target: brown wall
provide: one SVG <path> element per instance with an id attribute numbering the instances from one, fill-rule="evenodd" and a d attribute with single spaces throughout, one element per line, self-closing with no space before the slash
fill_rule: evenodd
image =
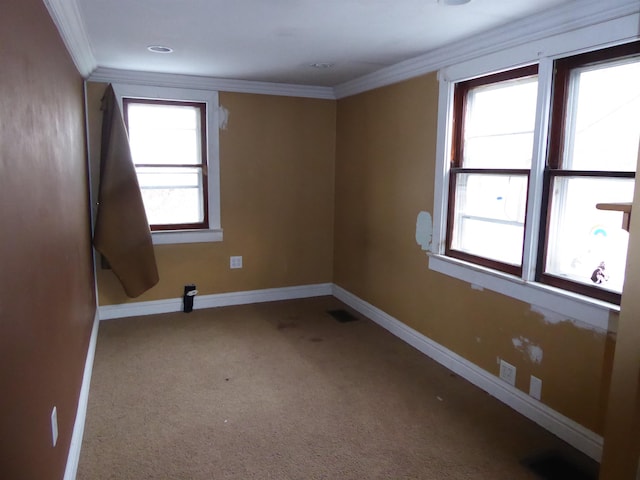
<path id="1" fill-rule="evenodd" d="M 61 479 L 64 473 L 95 307 L 89 227 L 82 82 L 42 2 L 38 0 L 23 0 L 4 5 L 0 17 L 0 208 L 0 432 L 0 479 Z M 57 446 L 52 448 L 50 416 L 55 405 L 58 413 L 59 435 Z"/>
<path id="2" fill-rule="evenodd" d="M 434 73 L 401 83 L 340 100 L 337 111 L 334 282 L 489 372 L 499 375 L 498 358 L 502 358 L 517 367 L 517 387 L 528 393 L 530 374 L 543 380 L 542 401 L 552 408 L 601 434 L 606 399 L 613 341 L 606 334 L 579 327 L 569 321 L 549 324 L 528 305 L 493 292 L 473 290 L 469 284 L 429 270 L 427 256 L 415 242 L 416 217 L 420 211 L 433 212 L 438 83 Z M 540 364 L 533 362 L 528 355 L 514 346 L 513 340 L 522 338 L 543 349 L 543 358 Z"/>
<path id="3" fill-rule="evenodd" d="M 229 111 L 229 120 L 226 130 L 220 131 L 221 214 L 224 237 L 223 242 L 155 246 L 160 278 L 158 285 L 136 299 L 128 299 L 112 272 L 98 268 L 99 304 L 106 305 L 181 297 L 184 284 L 195 283 L 201 295 L 332 282 L 335 130 L 335 101 L 221 92 L 220 104 Z M 90 139 L 93 162 L 98 157 L 100 120 L 99 103 L 105 84 L 88 83 L 88 107 L 92 130 Z M 233 255 L 243 255 L 243 270 L 230 270 L 228 258 Z"/>
<path id="4" fill-rule="evenodd" d="M 606 419 L 603 455 L 600 473 L 600 479 L 632 480 L 637 478 L 640 449 L 640 348 L 640 299 L 635 286 L 640 284 L 640 242 L 630 240 L 640 238 L 640 222 L 635 221 L 630 224 L 630 238 L 625 277 L 624 291 L 622 296 L 618 335 L 616 346 Z M 636 183 L 633 205 L 633 212 L 640 212 L 640 189 Z M 638 167 L 640 167 L 640 149 L 638 155 Z"/>

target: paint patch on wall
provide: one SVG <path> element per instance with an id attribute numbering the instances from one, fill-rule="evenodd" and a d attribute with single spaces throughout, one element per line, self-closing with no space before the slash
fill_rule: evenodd
<path id="1" fill-rule="evenodd" d="M 604 331 L 597 327 L 575 319 L 569 318 L 568 317 L 538 306 L 532 305 L 530 306 L 531 311 L 538 314 L 542 316 L 544 323 L 553 325 L 565 322 L 569 322 L 575 325 L 577 328 L 591 330 L 598 333 L 602 333 Z"/>
<path id="2" fill-rule="evenodd" d="M 482 286 L 475 284 L 472 283 L 471 286 L 472 289 L 475 290 L 480 291 L 484 291 L 484 288 Z"/>
<path id="3" fill-rule="evenodd" d="M 229 110 L 224 107 L 221 104 L 218 109 L 218 117 L 219 129 L 222 130 L 226 130 L 227 128 L 229 117 Z"/>
<path id="4" fill-rule="evenodd" d="M 512 343 L 515 349 L 519 351 L 525 355 L 531 362 L 537 364 L 541 364 L 543 357 L 543 352 L 542 348 L 538 345 L 533 344 L 529 339 L 522 336 L 512 338 Z"/>
<path id="5" fill-rule="evenodd" d="M 431 214 L 422 210 L 417 216 L 416 225 L 416 234 L 415 232 L 416 243 L 421 246 L 423 251 L 432 251 L 432 234 L 433 224 Z"/>

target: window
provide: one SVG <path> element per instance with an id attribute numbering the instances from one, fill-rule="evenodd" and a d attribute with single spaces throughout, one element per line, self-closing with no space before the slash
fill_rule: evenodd
<path id="1" fill-rule="evenodd" d="M 154 244 L 221 241 L 219 167 L 218 93 L 214 91 L 140 85 L 114 84 L 114 90 L 123 112 L 128 131 L 132 153 Z"/>
<path id="2" fill-rule="evenodd" d="M 124 98 L 123 101 L 125 122 L 127 126 L 132 154 L 148 220 L 152 231 L 161 230 L 204 229 L 208 228 L 207 208 L 208 210 L 206 170 L 207 161 L 206 138 L 206 105 L 202 103 L 195 103 Z"/>
<path id="3" fill-rule="evenodd" d="M 540 244 L 544 246 L 540 258 L 539 281 L 619 304 L 624 280 L 628 237 L 623 211 L 597 208 L 605 204 L 631 204 L 633 197 L 640 131 L 640 49 L 638 43 L 563 59 L 556 62 L 554 81 L 549 153 L 545 178 L 544 209 L 546 216 Z"/>
<path id="4" fill-rule="evenodd" d="M 519 275 L 521 271 L 528 179 L 530 174 L 536 107 L 537 79 L 537 66 L 532 66 L 460 83 L 456 87 L 454 109 L 455 114 L 454 137 L 450 175 L 450 202 L 446 254 Z"/>
<path id="5" fill-rule="evenodd" d="M 534 65 L 449 83 L 445 101 L 451 109 L 443 137 L 451 139 L 440 150 L 446 158 L 443 179 L 448 182 L 448 191 L 442 191 L 443 204 L 440 215 L 442 231 L 436 253 L 490 271 L 515 276 L 519 285 L 544 285 L 615 304 L 620 302 L 626 260 L 628 216 L 621 210 L 632 202 L 640 136 L 640 42 L 544 62 L 544 68 Z"/>

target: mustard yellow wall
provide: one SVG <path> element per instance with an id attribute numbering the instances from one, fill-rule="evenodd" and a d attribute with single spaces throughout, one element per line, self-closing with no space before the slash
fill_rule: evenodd
<path id="1" fill-rule="evenodd" d="M 201 295 L 332 282 L 335 136 L 336 101 L 220 92 L 220 104 L 230 112 L 227 129 L 220 132 L 221 215 L 224 238 L 223 242 L 155 246 L 160 278 L 159 284 L 135 300 L 127 298 L 112 271 L 98 268 L 97 277 L 100 306 L 181 297 L 184 284 L 195 283 Z M 99 153 L 100 100 L 105 84 L 88 83 L 88 95 L 91 149 L 94 166 Z M 243 269 L 229 270 L 229 258 L 233 255 L 243 255 Z"/>
<path id="2" fill-rule="evenodd" d="M 415 242 L 416 217 L 420 211 L 433 212 L 438 83 L 435 73 L 338 101 L 337 116 L 335 207 L 334 282 L 491 373 L 499 375 L 498 359 L 502 358 L 517 367 L 517 387 L 528 393 L 530 374 L 543 380 L 542 401 L 550 407 L 601 434 L 612 358 L 613 339 L 570 322 L 548 323 L 528 305 L 493 292 L 472 289 L 469 284 L 429 270 L 427 256 Z M 543 360 L 538 364 L 514 344 L 514 339 L 528 342 L 543 349 Z"/>
<path id="3" fill-rule="evenodd" d="M 528 305 L 493 292 L 474 290 L 469 284 L 429 270 L 427 256 L 415 242 L 416 215 L 421 211 L 433 212 L 433 202 L 438 86 L 435 73 L 334 102 L 330 101 L 229 93 L 220 93 L 220 104 L 230 111 L 229 127 L 220 134 L 222 224 L 225 238 L 221 243 L 156 246 L 161 283 L 137 299 L 128 299 L 110 270 L 98 270 L 100 305 L 180 297 L 184 283 L 196 283 L 201 294 L 334 282 L 496 376 L 500 357 L 517 367 L 517 387 L 527 392 L 531 373 L 543 380 L 542 402 L 597 433 L 602 433 L 614 344 L 614 337 L 568 321 L 548 323 Z M 98 149 L 99 101 L 104 85 L 88 84 L 92 150 Z M 543 350 L 542 362 L 536 364 L 514 341 L 526 341 Z M 229 255 L 243 255 L 245 266 L 242 270 L 229 270 Z"/>

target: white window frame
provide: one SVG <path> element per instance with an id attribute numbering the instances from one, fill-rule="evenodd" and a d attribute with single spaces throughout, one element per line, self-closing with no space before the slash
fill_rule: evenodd
<path id="1" fill-rule="evenodd" d="M 208 193 L 208 229 L 186 230 L 152 231 L 152 239 L 154 244 L 173 244 L 186 243 L 217 242 L 223 240 L 223 232 L 221 226 L 220 201 L 220 181 L 219 140 L 219 100 L 217 91 L 127 84 L 113 84 L 115 94 L 122 112 L 123 110 L 123 97 L 141 99 L 197 102 L 206 104 L 207 165 Z"/>
<path id="2" fill-rule="evenodd" d="M 538 232 L 541 220 L 541 207 L 551 95 L 553 63 L 556 59 L 608 47 L 638 39 L 637 22 L 638 14 L 625 17 L 546 38 L 541 40 L 484 55 L 443 69 L 438 72 L 439 89 L 434 200 L 432 249 L 429 253 L 429 269 L 470 283 L 473 288 L 491 290 L 530 304 L 532 309 L 543 314 L 547 320 L 566 318 L 582 323 L 601 331 L 616 331 L 620 306 L 547 285 L 535 281 L 535 269 L 538 245 Z M 453 98 L 455 83 L 485 75 L 532 64 L 538 63 L 538 94 L 531 175 L 528 194 L 527 220 L 523 250 L 522 276 L 516 276 L 450 257 L 445 255 L 446 232 L 449 196 L 448 188 L 452 134 Z"/>

